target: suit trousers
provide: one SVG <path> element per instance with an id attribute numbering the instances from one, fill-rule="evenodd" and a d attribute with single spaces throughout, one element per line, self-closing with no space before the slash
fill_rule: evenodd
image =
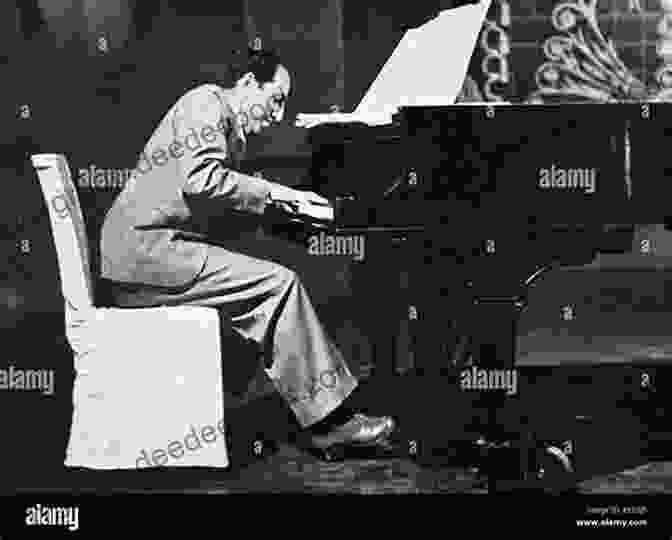
<path id="1" fill-rule="evenodd" d="M 357 386 L 357 381 L 351 372 L 342 354 L 323 328 L 302 280 L 296 272 L 273 260 L 278 244 L 259 237 L 255 239 L 249 236 L 209 243 L 209 251 L 205 266 L 194 282 L 177 291 L 153 286 L 115 286 L 112 292 L 115 305 L 122 307 L 148 307 L 164 305 L 190 305 L 214 307 L 220 310 L 220 315 L 230 319 L 235 331 L 258 345 L 266 361 L 265 372 L 288 404 L 302 427 L 307 427 L 323 419 L 346 399 Z M 235 358 L 228 358 L 224 349 L 223 362 L 237 361 Z"/>

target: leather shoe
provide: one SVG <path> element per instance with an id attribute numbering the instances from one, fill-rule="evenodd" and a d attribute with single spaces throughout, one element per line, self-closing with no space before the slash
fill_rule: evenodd
<path id="1" fill-rule="evenodd" d="M 394 420 L 390 417 L 371 417 L 361 414 L 355 414 L 349 421 L 342 425 L 337 427 L 325 435 L 313 435 L 311 439 L 312 444 L 316 449 L 325 450 L 337 447 L 360 447 L 375 446 L 383 442 L 392 434 L 396 427 Z"/>

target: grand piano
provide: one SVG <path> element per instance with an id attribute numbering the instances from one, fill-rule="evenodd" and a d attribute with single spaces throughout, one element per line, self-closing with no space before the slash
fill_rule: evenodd
<path id="1" fill-rule="evenodd" d="M 435 355 L 442 347 L 435 343 L 432 313 L 445 308 L 416 305 L 436 297 L 444 287 L 452 298 L 521 294 L 522 283 L 545 264 L 589 264 L 599 251 L 628 250 L 632 236 L 629 126 L 641 116 L 639 104 L 512 105 L 505 103 L 455 103 L 466 74 L 470 57 L 490 3 L 486 2 L 444 11 L 427 24 L 406 33 L 353 114 L 297 115 L 297 125 L 307 128 L 314 155 L 305 187 L 334 201 L 334 222 L 323 225 L 334 235 L 367 235 L 367 262 L 359 274 L 369 291 L 389 292 L 383 297 L 399 301 L 385 313 L 395 319 L 408 313 L 409 292 L 399 291 L 397 271 L 410 273 L 420 285 L 410 294 L 418 316 L 414 334 L 416 346 L 427 348 L 426 353 L 416 350 L 416 363 Z M 378 321 L 370 334 L 380 333 L 380 339 L 374 339 L 378 368 L 390 370 L 394 355 L 390 329 L 398 327 L 398 320 Z M 422 69 L 422 57 L 439 49 L 449 34 L 452 47 L 444 71 L 427 75 Z M 450 302 L 456 307 L 447 313 L 458 317 L 460 302 Z M 455 292 L 470 282 L 467 296 Z M 450 269 L 454 276 L 440 275 Z"/>
<path id="2" fill-rule="evenodd" d="M 313 159 L 306 187 L 334 201 L 334 222 L 321 225 L 335 235 L 364 234 L 367 238 L 367 261 L 360 273 L 369 275 L 366 290 L 372 300 L 369 333 L 373 338 L 376 368 L 383 372 L 392 372 L 393 336 L 399 316 L 408 316 L 409 294 L 415 306 L 414 336 L 416 363 L 437 373 L 460 365 L 470 356 L 476 366 L 490 368 L 514 368 L 517 325 L 530 285 L 544 273 L 557 267 L 590 264 L 599 253 L 620 253 L 631 249 L 634 230 L 631 202 L 630 125 L 640 117 L 639 104 L 514 105 L 506 103 L 455 103 L 481 26 L 490 1 L 442 12 L 427 24 L 406 33 L 354 113 L 297 116 L 297 124 L 309 130 Z M 423 56 L 447 49 L 444 36 L 451 36 L 450 55 L 446 58 L 445 71 L 430 74 L 422 70 Z M 492 419 L 489 428 L 492 448 L 501 443 L 501 427 Z M 402 291 L 397 275 L 404 270 L 415 284 Z M 571 466 L 555 451 L 555 469 L 567 472 Z M 490 404 L 493 412 L 502 404 L 500 395 Z M 541 462 L 550 455 L 542 452 Z"/>

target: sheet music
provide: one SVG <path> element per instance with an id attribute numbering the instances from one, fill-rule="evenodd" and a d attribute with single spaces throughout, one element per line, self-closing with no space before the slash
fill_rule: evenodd
<path id="1" fill-rule="evenodd" d="M 358 114 L 386 113 L 393 114 L 399 106 L 453 105 L 463 84 L 476 41 L 491 1 L 487 0 L 480 3 L 443 11 L 434 19 L 422 26 L 407 32 L 354 112 Z M 429 63 L 437 60 L 435 70 L 429 70 Z"/>
<path id="2" fill-rule="evenodd" d="M 491 0 L 484 0 L 480 3 L 442 11 L 438 16 L 422 26 L 406 33 L 378 75 L 353 113 L 313 115 L 298 114 L 296 126 L 309 127 L 323 123 L 363 122 L 369 125 L 384 125 L 390 122 L 400 106 L 441 106 L 454 104 L 463 84 L 480 29 L 486 16 Z M 442 59 L 436 65 L 434 70 L 430 70 L 428 64 L 438 58 Z"/>

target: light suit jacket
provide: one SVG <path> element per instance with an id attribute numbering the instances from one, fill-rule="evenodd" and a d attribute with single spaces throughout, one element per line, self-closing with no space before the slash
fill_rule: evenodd
<path id="1" fill-rule="evenodd" d="M 233 171 L 244 151 L 245 141 L 223 90 L 216 85 L 202 85 L 187 92 L 166 114 L 148 142 L 134 172 L 106 216 L 101 233 L 101 277 L 121 283 L 155 285 L 167 287 L 183 287 L 197 278 L 207 260 L 208 246 L 202 240 L 207 234 L 208 222 L 229 213 L 263 214 L 268 201 L 272 182 Z"/>

